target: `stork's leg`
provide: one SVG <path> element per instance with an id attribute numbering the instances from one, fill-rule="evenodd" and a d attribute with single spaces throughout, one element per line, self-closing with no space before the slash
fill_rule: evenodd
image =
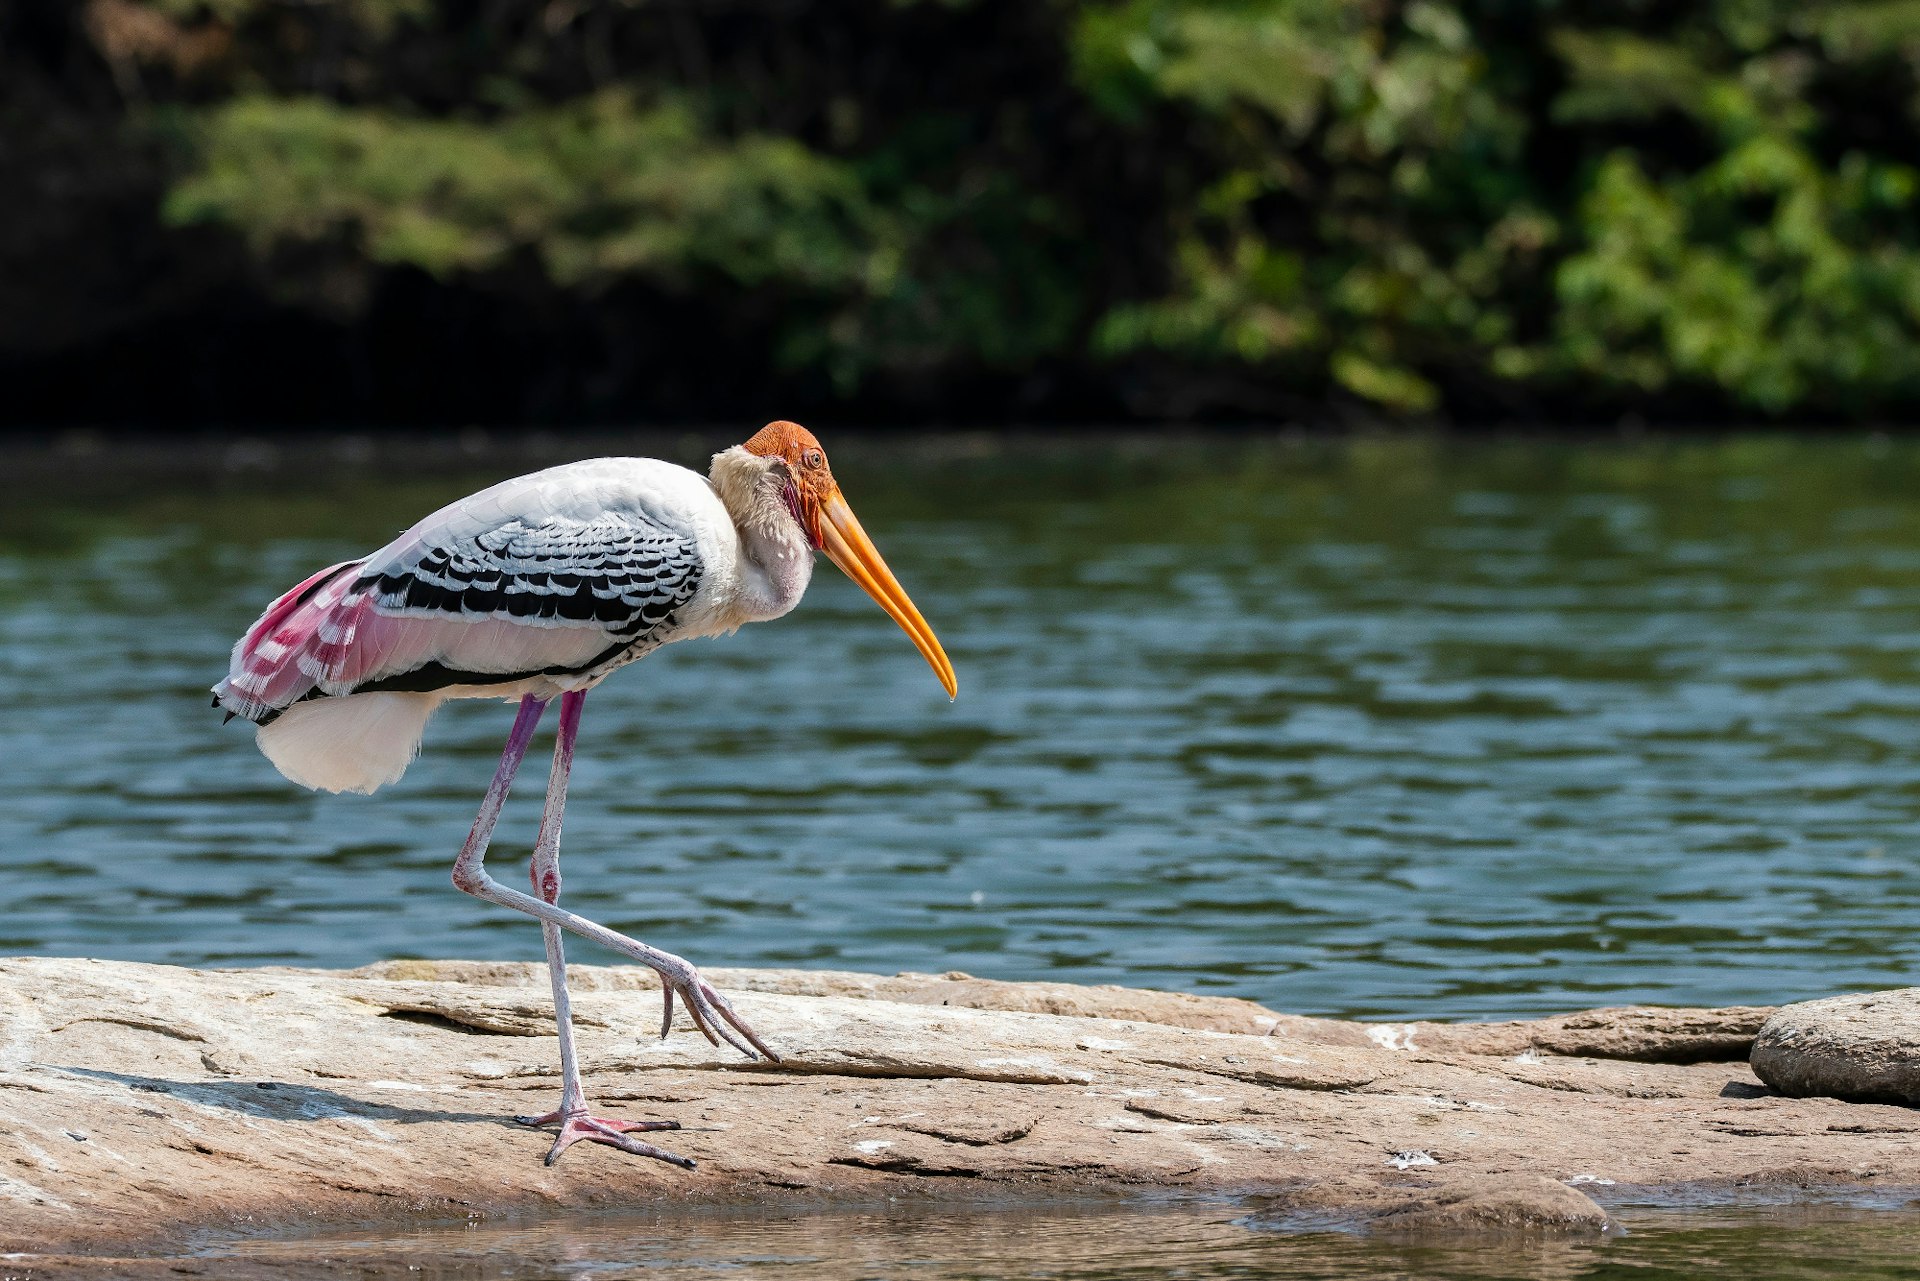
<path id="1" fill-rule="evenodd" d="M 722 1038 L 751 1058 L 756 1050 L 777 1062 L 778 1058 L 722 996 L 684 958 L 646 945 L 539 898 L 503 887 L 485 871 L 484 856 L 508 790 L 545 706 L 545 702 L 528 695 L 523 702 L 486 799 L 453 869 L 453 883 L 463 891 L 556 925 L 647 965 L 660 975 L 666 1007 L 662 1035 L 670 1025 L 674 997 L 680 997 L 697 1029 L 717 1046 Z"/>
<path id="2" fill-rule="evenodd" d="M 516 1118 L 529 1127 L 558 1123 L 560 1130 L 545 1160 L 551 1166 L 573 1142 L 585 1140 L 607 1144 L 637 1155 L 656 1158 L 691 1169 L 694 1161 L 626 1136 L 632 1132 L 679 1129 L 677 1120 L 632 1122 L 589 1115 L 575 1051 L 561 928 L 545 920 L 542 925 L 551 980 L 560 1047 L 564 1091 L 558 1109 L 545 1115 Z M 585 693 L 571 690 L 562 695 L 554 758 L 541 824 L 530 868 L 534 891 L 548 904 L 557 904 L 561 886 L 558 855 L 569 774 Z"/>

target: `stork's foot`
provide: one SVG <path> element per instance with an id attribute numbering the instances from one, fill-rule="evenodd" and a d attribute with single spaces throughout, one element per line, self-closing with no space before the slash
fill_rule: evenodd
<path id="1" fill-rule="evenodd" d="M 536 1128 L 559 1124 L 559 1131 L 545 1159 L 546 1166 L 552 1166 L 572 1143 L 584 1140 L 605 1144 L 633 1154 L 660 1160 L 691 1170 L 697 1165 L 693 1160 L 629 1137 L 631 1133 L 681 1129 L 680 1124 L 674 1120 L 630 1121 L 592 1116 L 582 1110 L 569 1113 L 556 1111 L 540 1116 L 523 1116 L 515 1118 L 520 1124 Z"/>
<path id="2" fill-rule="evenodd" d="M 667 1036 L 672 1026 L 676 993 L 684 1005 L 697 1030 L 717 1047 L 723 1039 L 750 1059 L 761 1055 L 773 1062 L 780 1062 L 780 1056 L 766 1044 L 721 994 L 708 983 L 692 964 L 675 955 L 662 953 L 648 963 L 660 974 L 663 991 L 662 1039 Z"/>

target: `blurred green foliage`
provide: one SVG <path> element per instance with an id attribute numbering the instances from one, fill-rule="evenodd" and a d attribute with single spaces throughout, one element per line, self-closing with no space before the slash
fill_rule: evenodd
<path id="1" fill-rule="evenodd" d="M 1723 389 L 1752 407 L 1779 414 L 1809 403 L 1865 411 L 1920 394 L 1920 246 L 1914 218 L 1920 151 L 1840 146 L 1815 90 L 1820 77 L 1845 74 L 1892 54 L 1920 63 L 1920 4 L 1896 0 L 1877 4 L 1731 6 L 1718 28 L 1703 23 L 1682 43 L 1665 45 L 1624 33 L 1564 33 L 1556 43 L 1571 72 L 1571 86 L 1555 102 L 1556 119 L 1605 124 L 1671 116 L 1698 139 L 1703 153 L 1695 165 L 1664 166 L 1644 148 L 1611 149 L 1597 166 L 1573 214 L 1579 248 L 1557 267 L 1554 340 L 1514 363 L 1515 371 L 1548 366 L 1654 392 L 1686 378 Z M 1897 122 L 1892 134 L 1910 138 L 1920 100 L 1909 94 L 1883 104 Z"/>
<path id="2" fill-rule="evenodd" d="M 1495 7 L 1413 1 L 1405 6 L 1134 0 L 1118 8 L 1088 8 L 1075 26 L 1077 77 L 1097 100 L 1125 119 L 1157 100 L 1179 100 L 1211 123 L 1217 177 L 1178 218 L 1174 287 L 1164 299 L 1115 306 L 1097 332 L 1106 351 L 1158 348 L 1326 373 L 1351 393 L 1395 410 L 1433 410 L 1445 376 L 1656 394 L 1683 383 L 1752 410 L 1869 413 L 1920 398 L 1920 224 L 1916 220 L 1914 67 L 1920 63 L 1920 4 L 1723 1 L 1684 8 L 1662 23 L 1654 6 L 1543 6 L 1550 63 L 1521 60 L 1503 39 Z M 1825 82 L 1855 75 L 1881 76 L 1879 148 L 1848 137 Z M 1541 146 L 1569 147 L 1571 154 L 1543 164 Z"/>
<path id="3" fill-rule="evenodd" d="M 563 287 L 586 287 L 633 272 L 692 277 L 707 271 L 744 286 L 776 278 L 828 291 L 884 287 L 885 222 L 851 167 L 788 138 L 752 134 L 718 138 L 678 102 L 639 108 L 623 90 L 609 90 L 567 103 L 505 112 L 487 121 L 417 118 L 379 109 L 350 109 L 316 98 L 237 97 L 208 110 L 194 123 L 197 169 L 171 192 L 165 211 L 175 221 L 217 220 L 239 228 L 262 254 L 282 240 L 344 240 L 375 263 L 413 265 L 439 277 L 494 268 L 518 249 L 535 251 L 548 275 Z"/>
<path id="4" fill-rule="evenodd" d="M 165 218 L 232 229 L 282 292 L 350 313 L 382 270 L 414 268 L 442 281 L 509 282 L 528 264 L 549 289 L 590 299 L 629 281 L 768 318 L 779 368 L 817 372 L 842 394 L 927 374 L 1062 369 L 1114 384 L 1140 414 L 1283 412 L 1329 401 L 1387 415 L 1506 416 L 1543 405 L 1583 411 L 1867 417 L 1920 411 L 1920 0 L 1560 0 L 1350 0 L 881 0 L 831 15 L 812 7 L 552 0 L 513 22 L 433 0 L 361 0 L 322 9 L 285 0 L 112 0 L 111 12 L 156 17 L 180 39 L 221 35 L 190 67 L 158 35 L 114 54 L 158 85 L 136 117 L 179 148 Z"/>

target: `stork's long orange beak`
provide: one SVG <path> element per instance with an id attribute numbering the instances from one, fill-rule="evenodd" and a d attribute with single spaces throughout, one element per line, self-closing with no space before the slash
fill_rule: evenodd
<path id="1" fill-rule="evenodd" d="M 824 553 L 879 604 L 906 633 L 932 668 L 951 699 L 957 695 L 957 682 L 953 668 L 932 630 L 892 574 L 837 488 L 821 500 L 819 529 Z"/>

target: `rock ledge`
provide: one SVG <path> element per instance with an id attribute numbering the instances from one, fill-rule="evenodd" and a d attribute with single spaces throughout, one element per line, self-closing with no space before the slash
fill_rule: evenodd
<path id="1" fill-rule="evenodd" d="M 669 1146 L 698 1160 L 694 1174 L 581 1144 L 550 1170 L 539 1161 L 549 1141 L 509 1119 L 549 1107 L 558 1083 L 542 967 L 411 960 L 347 972 L 292 970 L 201 971 L 85 959 L 0 960 L 0 1251 L 164 1252 L 192 1236 L 312 1225 L 763 1201 L 1056 1196 L 1151 1190 L 1198 1196 L 1271 1194 L 1273 1217 L 1332 1214 L 1377 1230 L 1593 1231 L 1604 1216 L 1581 1190 L 1640 1184 L 1920 1185 L 1920 1116 L 1904 1108 L 1772 1096 L 1741 1061 L 1766 1010 L 1597 1010 L 1530 1023 L 1377 1025 L 1295 1017 L 1236 1000 L 947 976 L 715 970 L 708 974 L 789 1059 L 773 1066 L 714 1051 L 682 1024 L 662 1043 L 651 974 L 623 968 L 575 967 L 576 1014 L 590 1095 L 606 1114 L 678 1119 Z"/>

